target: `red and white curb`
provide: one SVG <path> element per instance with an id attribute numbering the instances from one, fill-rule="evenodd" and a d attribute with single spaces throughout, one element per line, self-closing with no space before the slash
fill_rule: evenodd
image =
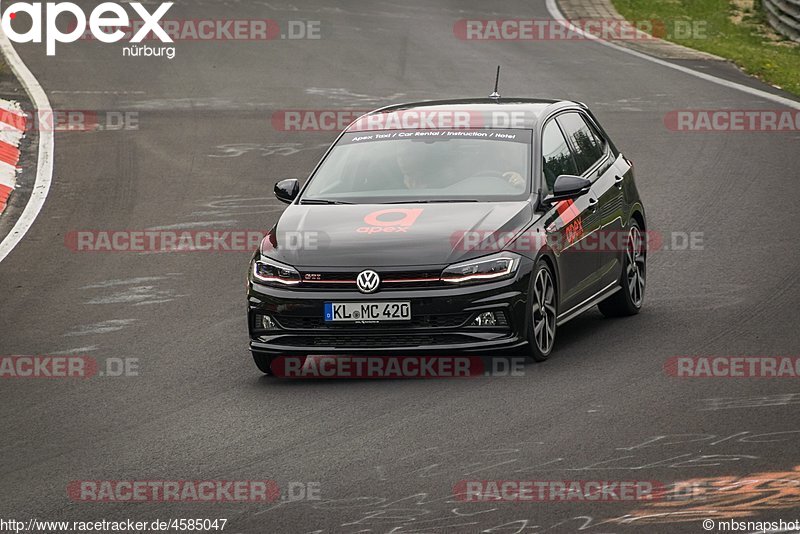
<path id="1" fill-rule="evenodd" d="M 10 231 L 0 242 L 0 263 L 4 260 L 20 242 L 34 223 L 44 204 L 52 184 L 53 174 L 54 137 L 52 129 L 41 129 L 38 133 L 38 146 L 36 164 L 36 175 L 29 198 L 19 217 Z M 52 114 L 52 109 L 44 89 L 19 56 L 5 33 L 0 31 L 0 51 L 10 69 L 20 82 L 30 99 L 32 109 L 37 110 L 39 114 Z"/>
<path id="2" fill-rule="evenodd" d="M 0 214 L 5 210 L 10 194 L 15 189 L 20 154 L 19 145 L 24 135 L 26 123 L 26 116 L 17 102 L 0 99 Z"/>

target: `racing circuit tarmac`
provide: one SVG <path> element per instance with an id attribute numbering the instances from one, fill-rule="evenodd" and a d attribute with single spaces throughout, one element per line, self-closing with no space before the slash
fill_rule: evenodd
<path id="1" fill-rule="evenodd" d="M 782 110 L 777 103 L 701 79 L 590 41 L 465 41 L 454 36 L 453 23 L 462 18 L 551 18 L 543 0 L 366 2 L 204 0 L 175 3 L 169 19 L 274 19 L 283 29 L 292 21 L 319 21 L 320 39 L 179 41 L 174 58 L 122 58 L 120 46 L 85 41 L 59 46 L 56 57 L 46 57 L 43 45 L 14 45 L 57 109 L 137 113 L 136 129 L 56 132 L 53 186 L 34 226 L 0 266 L 0 354 L 83 354 L 98 359 L 137 359 L 138 375 L 75 380 L 1 380 L 0 518 L 60 520 L 228 518 L 227 532 L 383 533 L 702 532 L 700 519 L 726 517 L 756 520 L 800 520 L 800 492 L 738 489 L 708 500 L 641 502 L 459 502 L 450 496 L 463 480 L 646 480 L 669 484 L 692 481 L 702 487 L 755 479 L 765 488 L 800 466 L 799 379 L 677 378 L 663 371 L 668 358 L 683 355 L 800 355 L 797 306 L 800 296 L 798 180 L 800 132 L 678 132 L 666 128 L 663 118 L 672 111 L 691 109 Z M 594 309 L 560 329 L 551 360 L 524 368 L 524 376 L 442 380 L 363 380 L 295 381 L 261 377 L 247 349 L 244 283 L 250 252 L 84 253 L 69 249 L 64 236 L 78 230 L 213 229 L 268 230 L 284 207 L 271 194 L 277 179 L 306 177 L 338 131 L 286 132 L 273 127 L 274 111 L 363 109 L 413 100 L 487 96 L 497 63 L 503 66 L 500 88 L 502 95 L 574 99 L 588 104 L 623 153 L 633 161 L 650 228 L 666 235 L 700 233 L 703 245 L 690 250 L 660 250 L 649 254 L 647 299 L 641 315 L 610 321 Z M 75 501 L 66 494 L 71 480 L 263 480 L 318 483 L 320 499 L 263 503 L 104 503 Z M 777 93 L 722 64 L 684 62 L 691 67 Z"/>

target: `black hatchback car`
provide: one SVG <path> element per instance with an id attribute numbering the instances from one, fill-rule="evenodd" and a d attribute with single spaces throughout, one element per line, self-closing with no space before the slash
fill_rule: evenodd
<path id="1" fill-rule="evenodd" d="M 570 101 L 492 98 L 414 103 L 383 108 L 362 116 L 341 133 L 303 185 L 295 178 L 275 184 L 276 198 L 289 204 L 252 258 L 248 278 L 248 316 L 251 350 L 258 368 L 267 374 L 275 356 L 355 354 L 388 355 L 523 352 L 535 361 L 546 360 L 553 350 L 557 327 L 597 304 L 606 317 L 637 314 L 643 303 L 646 275 L 645 212 L 634 181 L 632 163 L 622 155 L 585 104 Z"/>

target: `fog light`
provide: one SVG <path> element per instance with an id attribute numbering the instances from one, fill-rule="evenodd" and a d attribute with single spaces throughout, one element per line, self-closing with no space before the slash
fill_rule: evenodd
<path id="1" fill-rule="evenodd" d="M 257 315 L 256 320 L 257 318 L 257 324 L 260 329 L 267 330 L 273 330 L 277 329 L 277 325 L 275 321 L 270 316 L 266 315 Z"/>
<path id="2" fill-rule="evenodd" d="M 497 319 L 494 312 L 485 312 L 476 316 L 472 323 L 473 326 L 497 326 Z"/>

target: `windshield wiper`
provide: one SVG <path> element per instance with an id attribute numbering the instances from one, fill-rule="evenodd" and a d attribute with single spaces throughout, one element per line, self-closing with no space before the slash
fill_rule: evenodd
<path id="1" fill-rule="evenodd" d="M 421 199 L 419 200 L 409 200 L 388 202 L 384 204 L 401 204 L 428 203 L 449 203 L 472 202 L 480 202 L 475 199 Z"/>
<path id="2" fill-rule="evenodd" d="M 314 198 L 312 199 L 301 199 L 300 204 L 322 204 L 326 205 L 331 204 L 351 204 L 353 203 L 338 200 L 322 199 L 318 199 Z"/>

